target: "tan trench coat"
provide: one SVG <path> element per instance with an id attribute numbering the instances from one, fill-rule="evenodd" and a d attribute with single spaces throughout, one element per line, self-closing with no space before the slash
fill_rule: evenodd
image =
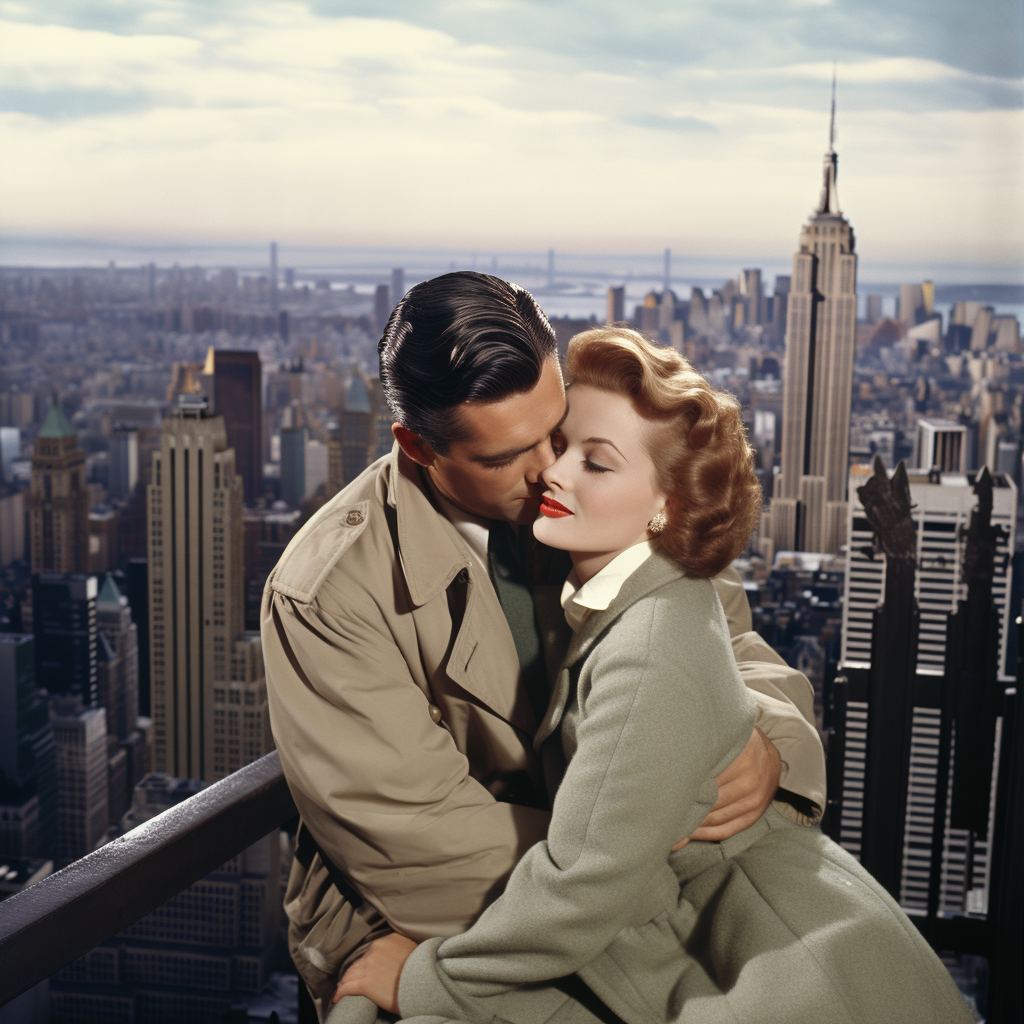
<path id="1" fill-rule="evenodd" d="M 339 970 L 391 927 L 417 940 L 461 933 L 493 899 L 524 852 L 546 835 L 550 814 L 543 806 L 543 774 L 532 744 L 537 725 L 520 680 L 514 642 L 492 586 L 450 522 L 432 505 L 416 465 L 396 447 L 325 505 L 295 536 L 267 582 L 261 616 L 271 724 L 285 774 L 304 823 L 286 897 L 291 956 L 319 1002 L 332 992 Z M 719 580 L 740 670 L 757 703 L 758 722 L 783 756 L 782 786 L 820 812 L 825 800 L 823 752 L 812 721 L 812 689 L 753 633 L 741 585 Z M 535 586 L 535 602 L 549 667 L 557 669 L 569 635 L 557 598 L 564 578 L 551 578 Z"/>

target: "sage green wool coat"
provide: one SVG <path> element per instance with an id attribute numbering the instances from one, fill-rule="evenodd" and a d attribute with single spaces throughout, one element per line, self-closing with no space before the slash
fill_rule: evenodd
<path id="1" fill-rule="evenodd" d="M 540 1024 L 559 1014 L 567 996 L 550 981 L 575 973 L 627 1024 L 710 1022 L 867 1024 L 967 1022 L 972 1019 L 947 972 L 896 903 L 847 853 L 814 829 L 794 824 L 772 809 L 746 831 L 722 843 L 693 843 L 671 855 L 671 844 L 699 826 L 718 796 L 714 777 L 736 757 L 751 734 L 755 706 L 735 667 L 725 615 L 711 583 L 686 577 L 673 561 L 657 553 L 629 577 L 608 609 L 594 612 L 575 635 L 537 738 L 554 804 L 548 837 L 527 850 L 501 895 L 462 935 L 425 941 L 413 952 L 402 974 L 399 997 L 402 1016 Z"/>

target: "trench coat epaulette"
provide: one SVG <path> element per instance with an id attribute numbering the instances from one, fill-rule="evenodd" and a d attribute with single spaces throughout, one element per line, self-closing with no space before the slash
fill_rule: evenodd
<path id="1" fill-rule="evenodd" d="M 268 578 L 267 587 L 275 592 L 307 604 L 314 601 L 321 586 L 342 556 L 365 530 L 369 519 L 369 499 L 353 503 L 328 503 L 309 521 L 289 544 L 284 554 Z"/>

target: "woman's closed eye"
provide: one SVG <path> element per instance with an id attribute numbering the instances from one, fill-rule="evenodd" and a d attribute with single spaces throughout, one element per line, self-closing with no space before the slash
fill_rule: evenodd
<path id="1" fill-rule="evenodd" d="M 587 472 L 596 473 L 603 473 L 611 471 L 609 467 L 602 466 L 589 459 L 586 459 L 582 462 L 584 467 Z"/>

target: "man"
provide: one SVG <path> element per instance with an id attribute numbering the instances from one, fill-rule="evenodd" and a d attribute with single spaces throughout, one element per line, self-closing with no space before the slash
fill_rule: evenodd
<path id="1" fill-rule="evenodd" d="M 543 471 L 555 461 L 549 438 L 565 414 L 566 400 L 550 326 L 527 291 L 485 275 L 458 272 L 415 286 L 396 307 L 380 344 L 380 377 L 395 418 L 396 447 L 326 504 L 292 541 L 267 583 L 261 617 L 272 726 L 286 776 L 303 820 L 286 900 L 291 954 L 323 1014 L 340 972 L 375 939 L 394 929 L 416 940 L 463 931 L 497 894 L 523 851 L 546 835 L 548 816 L 533 736 L 547 703 L 546 676 L 558 670 L 568 631 L 557 597 L 569 567 L 565 555 L 535 544 L 529 529 L 539 507 Z M 742 756 L 719 778 L 720 800 L 693 840 L 725 839 L 756 820 L 780 787 L 790 816 L 815 819 L 824 803 L 824 762 L 813 722 L 810 685 L 750 632 L 750 615 L 741 588 L 734 579 L 716 581 L 730 620 L 737 662 L 759 705 L 759 725 Z M 562 1020 L 588 1020 L 588 1012 L 574 1002 Z"/>

